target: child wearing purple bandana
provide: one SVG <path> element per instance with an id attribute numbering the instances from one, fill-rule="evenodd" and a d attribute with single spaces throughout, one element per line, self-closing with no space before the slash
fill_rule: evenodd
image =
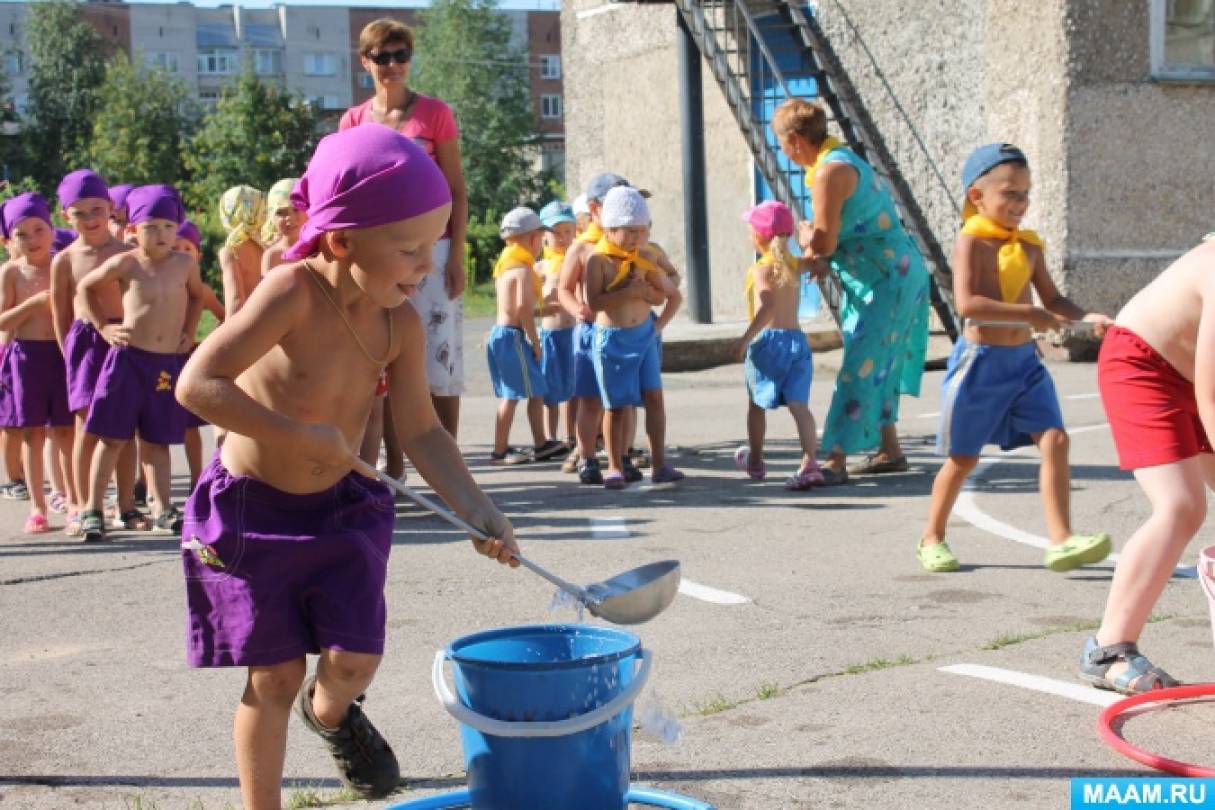
<path id="1" fill-rule="evenodd" d="M 439 424 L 426 383 L 423 327 L 415 308 L 402 305 L 433 267 L 431 249 L 450 217 L 450 191 L 439 169 L 420 147 L 390 128 L 368 123 L 323 138 L 291 200 L 309 214 L 297 243 L 284 253 L 287 262 L 262 279 L 243 307 L 201 344 L 182 374 L 177 396 L 187 408 L 230 432 L 187 503 L 182 550 L 189 614 L 188 660 L 192 667 L 247 666 L 247 685 L 234 722 L 235 750 L 245 808 L 279 808 L 289 713 L 294 711 L 325 743 L 338 764 L 342 781 L 364 798 L 383 798 L 397 788 L 400 773 L 395 755 L 361 710 L 362 698 L 382 658 L 386 623 L 384 588 L 394 517 L 393 498 L 385 486 L 352 470 L 378 382 L 386 375 L 397 434 L 418 471 L 455 512 L 493 539 L 474 543 L 481 554 L 517 566 L 512 526 L 472 480 L 454 440 Z M 320 654 L 315 676 L 308 677 L 307 654 Z"/>
<path id="2" fill-rule="evenodd" d="M 1 377 L 8 383 L 9 425 L 21 430 L 24 462 L 30 499 L 30 513 L 24 528 L 27 533 L 46 533 L 49 529 L 46 517 L 47 501 L 43 488 L 45 471 L 43 454 L 48 427 L 56 447 L 70 447 L 72 418 L 67 406 L 66 377 L 62 355 L 56 342 L 49 303 L 51 251 L 54 234 L 46 201 L 38 194 L 26 193 L 8 200 L 3 208 L 3 229 L 19 250 L 21 257 L 0 267 L 0 331 L 8 332 L 12 339 L 4 356 Z"/>
<path id="3" fill-rule="evenodd" d="M 153 531 L 176 534 L 180 527 L 180 513 L 172 506 L 169 445 L 182 443 L 186 416 L 173 397 L 173 387 L 182 364 L 182 355 L 191 346 L 206 293 L 197 264 L 189 255 L 175 250 L 178 229 L 185 215 L 176 189 L 155 184 L 134 189 L 128 197 L 129 225 L 137 247 L 109 259 L 78 282 L 86 316 L 110 343 L 84 426 L 101 443 L 90 467 L 88 504 L 80 519 L 85 542 L 104 540 L 103 501 L 106 487 L 121 453 L 138 431 L 142 461 L 151 471 L 148 482 L 154 498 Z M 109 325 L 102 304 L 102 293 L 116 283 L 122 291 L 122 324 Z"/>
<path id="4" fill-rule="evenodd" d="M 98 378 L 109 347 L 106 337 L 88 320 L 83 299 L 76 288 L 81 279 L 113 256 L 129 250 L 131 246 L 114 237 L 108 227 L 113 212 L 109 189 L 103 179 L 94 172 L 83 169 L 67 174 L 58 186 L 58 203 L 79 235 L 75 241 L 55 256 L 51 266 L 51 308 L 56 334 L 67 368 L 68 405 L 77 418 L 72 458 L 73 495 L 66 533 L 72 537 L 80 533 L 80 514 L 87 506 L 91 464 L 97 441 L 84 427 Z M 134 447 L 130 447 L 125 464 L 119 463 L 118 492 L 121 519 L 127 529 L 146 530 L 151 526 L 146 517 L 135 507 L 132 490 L 135 470 Z M 96 291 L 107 329 L 112 332 L 122 320 L 122 292 L 116 281 Z"/>

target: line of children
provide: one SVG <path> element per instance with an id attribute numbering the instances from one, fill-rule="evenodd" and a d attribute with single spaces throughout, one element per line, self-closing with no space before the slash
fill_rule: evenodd
<path id="1" fill-rule="evenodd" d="M 543 303 L 543 281 L 535 266 L 535 258 L 542 250 L 545 230 L 538 215 L 530 208 L 520 207 L 507 212 L 501 224 L 500 235 L 506 244 L 493 270 L 497 305 L 497 320 L 487 343 L 488 365 L 495 393 L 499 401 L 495 422 L 494 445 L 490 458 L 492 464 L 510 465 L 551 458 L 567 450 L 564 442 L 545 438 L 544 415 L 544 398 L 547 389 L 545 376 L 541 368 L 542 347 L 535 325 L 537 305 Z M 534 448 L 530 452 L 509 446 L 509 432 L 519 400 L 526 401 L 527 416 L 533 437 Z"/>
<path id="2" fill-rule="evenodd" d="M 798 319 L 801 274 L 798 261 L 789 252 L 788 239 L 794 232 L 794 216 L 787 206 L 777 201 L 766 201 L 743 213 L 743 220 L 749 224 L 753 247 L 761 254 L 760 260 L 747 271 L 746 292 L 750 323 L 735 347 L 735 358 L 745 362 L 745 376 L 749 398 L 747 420 L 748 444 L 739 448 L 734 457 L 736 466 L 755 480 L 763 480 L 767 474 L 762 452 L 766 430 L 766 411 L 787 407 L 795 422 L 803 452 L 801 464 L 797 472 L 786 481 L 785 488 L 792 491 L 806 490 L 824 481 L 815 459 L 817 440 L 815 422 L 808 405 L 813 368 L 810 346 Z"/>

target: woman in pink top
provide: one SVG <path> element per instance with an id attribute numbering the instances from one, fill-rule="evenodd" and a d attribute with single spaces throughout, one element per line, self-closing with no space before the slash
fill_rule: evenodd
<path id="1" fill-rule="evenodd" d="M 378 123 L 393 127 L 425 149 L 443 172 L 451 189 L 452 205 L 451 217 L 444 238 L 435 244 L 433 252 L 435 271 L 427 276 L 411 300 L 426 327 L 427 376 L 434 405 L 442 425 L 454 436 L 457 432 L 463 381 L 463 293 L 466 281 L 464 263 L 468 208 L 467 190 L 462 170 L 457 126 L 450 107 L 443 101 L 414 92 L 407 87 L 414 41 L 412 29 L 397 20 L 381 19 L 368 24 L 360 34 L 359 47 L 362 67 L 374 78 L 375 95 L 364 103 L 347 110 L 340 119 L 339 130 L 366 123 Z M 382 410 L 378 405 L 373 411 L 364 447 L 374 465 L 378 453 L 381 425 L 376 416 Z M 389 434 L 389 472 L 398 478 L 404 464 Z"/>

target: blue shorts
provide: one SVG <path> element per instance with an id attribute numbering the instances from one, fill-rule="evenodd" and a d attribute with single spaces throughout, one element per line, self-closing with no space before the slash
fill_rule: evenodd
<path id="1" fill-rule="evenodd" d="M 767 409 L 776 409 L 790 402 L 807 402 L 812 378 L 812 357 L 807 338 L 800 329 L 765 329 L 748 346 L 745 362 L 746 381 L 751 400 L 756 406 Z"/>
<path id="2" fill-rule="evenodd" d="M 1063 429 L 1064 425 L 1053 381 L 1038 357 L 1036 345 L 1031 342 L 1011 347 L 976 344 L 960 339 L 951 354 L 942 388 L 942 413 L 936 448 L 938 455 L 959 456 L 978 456 L 985 444 L 996 444 L 1005 450 L 1033 443 L 1030 434 L 1043 432 L 1052 428 Z"/>
<path id="3" fill-rule="evenodd" d="M 496 397 L 500 399 L 523 400 L 544 395 L 546 388 L 540 366 L 525 338 L 523 330 L 519 327 L 496 325 L 491 332 L 487 346 L 489 368 Z"/>
<path id="4" fill-rule="evenodd" d="M 659 355 L 653 321 L 648 319 L 640 325 L 626 328 L 597 326 L 592 357 L 604 405 L 608 409 L 643 405 L 643 392 L 662 388 Z"/>
<path id="5" fill-rule="evenodd" d="M 574 340 L 574 380 L 573 397 L 600 399 L 600 392 L 592 357 L 594 338 L 597 327 L 594 323 L 580 323 L 575 327 Z"/>
<path id="6" fill-rule="evenodd" d="M 541 366 L 545 382 L 546 392 L 544 396 L 544 403 L 551 406 L 569 401 L 574 395 L 574 327 L 567 327 L 552 330 L 543 329 L 540 334 L 543 351 Z"/>

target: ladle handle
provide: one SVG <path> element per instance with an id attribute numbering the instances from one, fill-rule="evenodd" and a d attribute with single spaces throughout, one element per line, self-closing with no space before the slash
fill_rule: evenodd
<path id="1" fill-rule="evenodd" d="M 481 541 L 489 539 L 484 533 L 450 511 L 417 492 L 409 486 L 368 464 L 359 457 L 352 455 L 351 459 L 353 466 L 366 476 L 377 478 L 391 488 Z M 514 557 L 525 567 L 570 594 L 586 605 L 595 601 L 584 589 L 557 576 L 516 552 Z"/>

